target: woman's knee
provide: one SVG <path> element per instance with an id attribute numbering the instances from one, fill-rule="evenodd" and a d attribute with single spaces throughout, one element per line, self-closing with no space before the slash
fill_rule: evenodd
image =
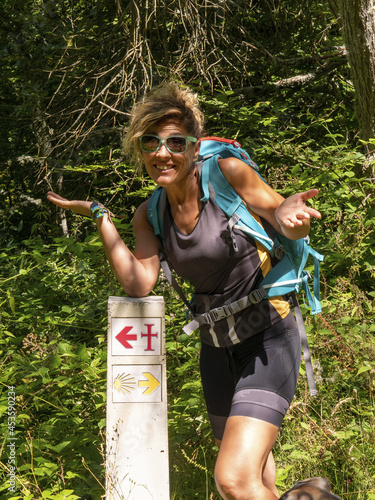
<path id="1" fill-rule="evenodd" d="M 278 428 L 271 424 L 259 420 L 241 416 L 233 416 L 228 419 L 223 439 L 221 444 L 215 469 L 215 478 L 218 490 L 225 500 L 273 500 L 279 497 L 272 492 L 276 489 L 272 483 L 274 465 L 270 451 L 278 435 Z"/>
<path id="2" fill-rule="evenodd" d="M 223 499 L 228 500 L 236 500 L 240 498 L 241 491 L 240 482 L 235 476 L 235 474 L 224 473 L 216 468 L 215 471 L 215 478 L 216 486 L 219 492 Z"/>
<path id="3" fill-rule="evenodd" d="M 261 500 L 260 491 L 264 488 L 261 480 L 256 478 L 252 478 L 250 474 L 245 476 L 237 474 L 236 471 L 229 468 L 225 471 L 217 467 L 215 469 L 215 480 L 218 491 L 224 500 Z"/>

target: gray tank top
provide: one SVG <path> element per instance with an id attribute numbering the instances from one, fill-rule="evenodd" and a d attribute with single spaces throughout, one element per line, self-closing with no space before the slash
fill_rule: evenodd
<path id="1" fill-rule="evenodd" d="M 192 306 L 196 314 L 201 314 L 214 308 L 229 304 L 248 295 L 252 291 L 257 288 L 264 276 L 272 267 L 270 256 L 255 240 L 238 229 L 234 229 L 238 252 L 234 251 L 228 227 L 228 219 L 224 213 L 211 198 L 203 204 L 199 219 L 193 231 L 188 235 L 179 230 L 172 217 L 168 201 L 163 215 L 164 239 L 167 256 L 175 272 L 194 287 Z M 202 342 L 219 347 L 226 347 L 237 343 L 264 330 L 287 316 L 289 312 L 289 304 L 281 297 L 270 300 L 263 300 L 239 313 L 214 323 L 201 326 L 200 330 Z M 264 219 L 259 219 L 267 231 L 274 231 Z"/>

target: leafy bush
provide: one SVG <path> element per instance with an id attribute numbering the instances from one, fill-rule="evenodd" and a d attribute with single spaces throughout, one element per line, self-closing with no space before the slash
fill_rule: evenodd
<path id="1" fill-rule="evenodd" d="M 0 224 L 0 387 L 0 432 L 3 437 L 0 467 L 3 479 L 0 488 L 2 498 L 99 499 L 104 492 L 104 476 L 107 297 L 122 293 L 109 268 L 91 222 L 67 212 L 68 236 L 61 237 L 62 212 L 44 202 L 46 189 L 54 188 L 69 198 L 99 199 L 121 218 L 114 219 L 126 242 L 133 246 L 131 218 L 137 205 L 148 197 L 154 185 L 122 162 L 117 131 L 104 136 L 96 131 L 91 147 L 77 151 L 62 164 L 61 158 L 25 158 L 9 161 L 6 156 L 0 172 L 3 218 Z M 347 500 L 375 498 L 373 391 L 375 367 L 373 340 L 374 332 L 375 218 L 373 180 L 364 176 L 362 167 L 368 160 L 357 137 L 358 129 L 353 110 L 354 93 L 348 77 L 348 66 L 343 63 L 341 69 L 305 86 L 274 91 L 262 87 L 250 96 L 235 93 L 233 84 L 212 93 L 200 80 L 191 83 L 200 91 L 209 133 L 238 139 L 252 155 L 268 182 L 285 196 L 317 186 L 321 194 L 311 203 L 322 212 L 322 221 L 312 221 L 311 244 L 326 256 L 322 268 L 323 313 L 315 317 L 305 315 L 318 384 L 319 395 L 312 399 L 308 393 L 303 363 L 295 396 L 275 448 L 280 492 L 302 478 L 319 475 L 330 478 L 335 492 Z M 162 277 L 153 293 L 165 296 L 167 308 L 167 332 L 171 493 L 175 500 L 218 499 L 212 474 L 217 452 L 207 418 L 198 371 L 199 343 L 198 337 L 185 338 L 180 335 L 186 317 L 183 307 Z M 262 11 L 261 2 L 257 2 L 257 20 L 249 25 L 259 27 L 259 35 L 268 34 L 255 51 L 256 59 L 244 80 L 271 83 L 291 74 L 280 58 L 315 61 L 317 49 L 329 49 L 328 44 L 341 45 L 339 29 L 329 18 L 324 5 L 311 3 L 308 9 L 278 8 L 274 18 Z M 3 125 L 3 150 L 10 158 L 34 149 L 32 130 L 19 129 L 19 102 L 10 131 Z M 10 437 L 16 438 L 17 492 L 8 492 Z M 12 420 L 8 421 L 9 387 L 15 386 L 17 420 L 12 436 Z M 289 9 L 294 12 L 282 46 L 276 31 Z M 298 9 L 309 21 L 309 38 L 295 14 Z M 9 65 L 9 82 L 15 81 Z M 31 99 L 24 88 L 26 103 Z M 278 57 L 268 58 L 275 50 Z"/>
<path id="2" fill-rule="evenodd" d="M 90 493 L 92 498 L 99 498 L 102 491 L 102 474 L 106 397 L 106 350 L 105 346 L 106 324 L 104 311 L 111 281 L 106 279 L 109 272 L 98 243 L 82 244 L 73 239 L 58 238 L 48 245 L 42 243 L 39 237 L 22 242 L 21 248 L 13 243 L 2 249 L 0 257 L 3 274 L 1 281 L 2 301 L 0 348 L 2 362 L 1 381 L 2 392 L 0 401 L 4 447 L 8 443 L 7 396 L 9 386 L 15 386 L 16 402 L 15 407 L 16 415 L 15 438 L 17 461 L 18 495 L 13 498 L 78 498 Z M 3 498 L 8 490 L 8 484 L 5 480 L 0 488 Z M 7 474 L 7 463 L 5 459 L 1 463 L 2 471 Z M 102 271 L 94 274 L 90 265 Z"/>

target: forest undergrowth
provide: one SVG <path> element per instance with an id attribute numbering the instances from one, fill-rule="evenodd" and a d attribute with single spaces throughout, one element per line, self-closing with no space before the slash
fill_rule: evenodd
<path id="1" fill-rule="evenodd" d="M 10 499 L 75 499 L 98 500 L 104 493 L 107 320 L 107 296 L 124 295 L 112 274 L 92 222 L 67 212 L 68 235 L 62 235 L 62 213 L 46 201 L 46 190 L 55 186 L 69 198 L 100 200 L 118 216 L 113 219 L 125 241 L 133 248 L 132 217 L 137 206 L 155 189 L 144 176 L 136 176 L 121 156 L 119 134 L 114 130 L 110 144 L 93 146 L 69 162 L 33 163 L 6 163 L 0 174 L 0 191 L 3 196 L 3 217 L 0 222 L 0 400 L 1 472 L 0 497 Z M 345 74 L 328 80 L 324 89 L 319 81 L 304 89 L 281 89 L 277 95 L 261 94 L 248 100 L 222 88 L 213 91 L 195 81 L 190 82 L 199 89 L 209 134 L 238 139 L 258 164 L 267 182 L 285 196 L 317 186 L 320 195 L 311 202 L 322 214 L 322 221 L 312 221 L 311 244 L 326 257 L 321 267 L 322 313 L 311 317 L 300 299 L 306 322 L 319 395 L 310 398 L 302 362 L 297 391 L 275 447 L 277 484 L 281 493 L 303 477 L 322 476 L 329 478 L 334 492 L 345 500 L 375 500 L 374 341 L 375 317 L 375 209 L 374 180 L 362 169 L 369 159 L 360 140 L 352 106 L 353 89 Z M 180 335 L 185 319 L 184 308 L 162 275 L 153 293 L 165 297 L 166 317 L 171 498 L 175 500 L 219 499 L 212 476 L 217 453 L 205 409 L 198 369 L 200 338 Z M 9 491 L 14 477 L 16 487 Z"/>

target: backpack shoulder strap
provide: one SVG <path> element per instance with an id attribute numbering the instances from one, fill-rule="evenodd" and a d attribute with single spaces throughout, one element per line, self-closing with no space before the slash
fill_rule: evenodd
<path id="1" fill-rule="evenodd" d="M 200 159 L 206 159 L 212 156 L 219 155 L 223 158 L 236 157 L 251 166 L 254 170 L 259 171 L 259 168 L 256 163 L 252 160 L 247 152 L 242 148 L 240 143 L 237 140 L 218 137 L 205 137 L 201 139 L 200 153 L 199 154 Z"/>
<path id="2" fill-rule="evenodd" d="M 230 231 L 235 225 L 240 226 L 243 231 L 249 234 L 260 243 L 273 255 L 274 251 L 274 243 L 262 226 L 251 214 L 243 202 L 241 198 L 227 180 L 222 172 L 218 163 L 219 155 L 215 155 L 203 161 L 201 179 L 203 196 L 201 201 L 205 202 L 211 197 L 226 215 L 230 221 L 229 225 Z M 261 178 L 265 182 L 258 172 L 257 173 Z"/>
<path id="3" fill-rule="evenodd" d="M 159 237 L 162 241 L 164 247 L 163 232 L 163 224 L 162 215 L 164 211 L 166 204 L 166 192 L 164 188 L 159 187 L 154 190 L 148 202 L 147 211 L 147 215 L 149 223 L 153 227 L 155 235 Z"/>
<path id="4" fill-rule="evenodd" d="M 192 306 L 187 299 L 182 289 L 174 276 L 172 267 L 166 256 L 164 252 L 160 252 L 159 257 L 162 269 L 168 281 L 173 288 L 179 296 L 181 300 L 185 305 L 189 311 L 193 314 Z"/>

